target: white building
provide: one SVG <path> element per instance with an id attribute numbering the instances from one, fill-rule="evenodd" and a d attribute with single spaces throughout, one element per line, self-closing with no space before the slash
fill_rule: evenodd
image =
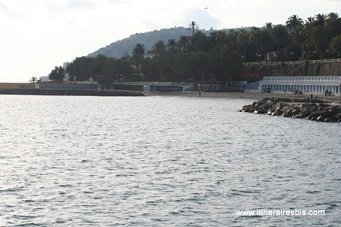
<path id="1" fill-rule="evenodd" d="M 38 79 L 42 82 L 46 82 L 50 81 L 49 78 L 49 76 L 42 76 Z"/>
<path id="2" fill-rule="evenodd" d="M 192 92 L 195 86 L 191 83 L 184 83 L 164 82 L 114 82 L 113 85 L 113 89 L 116 90 L 131 90 L 135 91 L 154 92 Z"/>
<path id="3" fill-rule="evenodd" d="M 341 86 L 341 76 L 265 76 L 261 82 L 260 80 L 259 87 L 260 91 L 262 92 L 266 91 L 267 92 L 281 93 L 292 92 L 298 91 L 299 92 L 311 94 L 311 93 L 316 94 L 325 94 L 326 91 L 328 91 L 335 95 L 340 94 Z"/>

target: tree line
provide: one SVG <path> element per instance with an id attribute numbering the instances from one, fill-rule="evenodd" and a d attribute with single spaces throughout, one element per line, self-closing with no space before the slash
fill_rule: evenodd
<path id="1" fill-rule="evenodd" d="M 320 14 L 305 20 L 296 15 L 289 17 L 285 25 L 279 24 L 266 23 L 263 27 L 256 27 L 233 30 L 224 30 L 214 31 L 207 35 L 198 29 L 195 22 L 191 22 L 192 36 L 181 36 L 179 40 L 170 40 L 166 43 L 162 41 L 155 43 L 151 50 L 147 52 L 142 44 L 137 44 L 131 54 L 119 59 L 110 58 L 101 55 L 94 58 L 90 57 L 83 57 L 77 58 L 69 64 L 64 72 L 62 67 L 53 68 L 49 76 L 51 80 L 61 80 L 67 74 L 70 80 L 84 81 L 91 79 L 105 85 L 109 85 L 115 81 L 168 81 L 189 82 L 218 81 L 249 80 L 243 77 L 243 62 L 266 61 L 289 61 L 337 58 L 341 57 L 341 19 L 337 13 L 329 13 L 328 15 Z"/>

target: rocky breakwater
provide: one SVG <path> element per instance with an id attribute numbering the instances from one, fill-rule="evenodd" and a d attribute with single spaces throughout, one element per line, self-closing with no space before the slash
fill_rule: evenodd
<path id="1" fill-rule="evenodd" d="M 300 100 L 282 99 L 266 98 L 259 101 L 255 102 L 250 105 L 246 105 L 241 109 L 237 111 L 242 112 L 246 112 L 260 114 L 266 114 L 274 116 L 279 116 L 295 118 L 307 119 L 316 121 L 327 122 L 336 122 L 341 123 L 341 105 L 333 104 L 315 103 L 301 102 L 297 102 Z"/>

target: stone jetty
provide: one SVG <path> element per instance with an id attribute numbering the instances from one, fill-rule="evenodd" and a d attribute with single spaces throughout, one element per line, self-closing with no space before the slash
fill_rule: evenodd
<path id="1" fill-rule="evenodd" d="M 309 102 L 309 100 L 304 99 L 300 100 L 285 98 L 266 98 L 259 101 L 255 102 L 250 105 L 246 105 L 241 109 L 237 111 L 244 112 L 260 114 L 266 114 L 274 116 L 281 116 L 285 117 L 307 119 L 316 121 L 327 122 L 336 122 L 341 123 L 341 105 L 334 104 L 330 103 L 327 104 L 323 103 Z"/>

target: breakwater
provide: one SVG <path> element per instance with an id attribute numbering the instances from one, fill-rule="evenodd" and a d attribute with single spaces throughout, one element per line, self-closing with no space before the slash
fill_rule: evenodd
<path id="1" fill-rule="evenodd" d="M 305 99 L 301 99 L 275 98 L 266 98 L 248 105 L 243 106 L 242 109 L 238 110 L 240 112 L 244 112 L 260 114 L 266 114 L 274 116 L 279 116 L 295 118 L 307 119 L 316 121 L 327 122 L 336 122 L 341 123 L 341 105 L 320 103 L 310 103 Z"/>
<path id="2" fill-rule="evenodd" d="M 0 90 L 0 94 L 21 95 L 45 95 L 64 96 L 143 96 L 145 95 L 141 92 L 130 91 L 112 90 L 69 90 L 49 89 L 2 89 L 4 90 Z"/>

